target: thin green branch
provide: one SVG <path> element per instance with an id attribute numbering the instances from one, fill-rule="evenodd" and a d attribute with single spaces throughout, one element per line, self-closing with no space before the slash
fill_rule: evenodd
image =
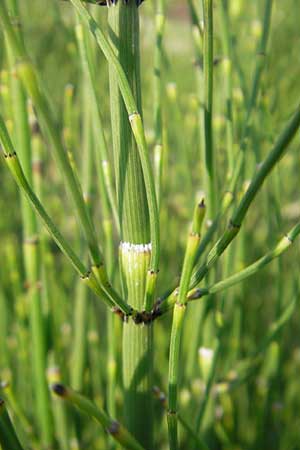
<path id="1" fill-rule="evenodd" d="M 186 248 L 179 290 L 178 299 L 174 308 L 171 335 L 169 359 L 169 404 L 168 415 L 169 441 L 171 450 L 175 450 L 178 448 L 177 425 L 177 392 L 179 368 L 179 363 L 181 339 L 185 314 L 187 301 L 187 294 L 196 254 L 200 239 L 200 234 L 205 212 L 204 202 L 202 201 L 195 209 L 192 230 L 188 238 Z"/>
<path id="2" fill-rule="evenodd" d="M 97 98 L 95 72 L 94 74 L 93 65 L 90 42 L 90 36 L 86 34 L 81 23 L 77 23 L 76 28 L 76 33 L 80 56 L 82 64 L 83 70 L 85 73 L 89 88 L 92 106 L 93 116 L 93 125 L 95 128 L 95 134 L 99 140 L 99 144 L 95 151 L 95 155 L 100 174 L 103 177 L 108 198 L 117 230 L 119 231 L 119 223 L 116 203 L 111 174 L 110 163 L 108 153 L 107 144 L 104 132 L 102 117 L 99 105 L 99 101 Z"/>
<path id="3" fill-rule="evenodd" d="M 94 265 L 94 271 L 103 291 L 116 303 L 125 303 L 114 290 L 109 283 L 104 264 L 103 257 L 98 245 L 96 232 L 82 194 L 81 188 L 71 166 L 67 153 L 64 148 L 58 131 L 58 127 L 52 115 L 49 103 L 42 90 L 33 66 L 29 59 L 25 49 L 20 43 L 14 30 L 8 15 L 5 5 L 1 1 L 0 6 L 0 17 L 9 43 L 17 60 L 16 71 L 30 97 L 31 97 L 38 111 L 42 124 L 47 132 L 52 145 L 55 157 L 59 165 L 66 182 L 71 195 L 74 201 L 75 207 L 87 240 Z"/>
<path id="4" fill-rule="evenodd" d="M 244 269 L 229 277 L 206 288 L 195 288 L 190 290 L 187 295 L 188 300 L 191 301 L 201 298 L 204 296 L 221 292 L 237 284 L 254 275 L 276 258 L 280 257 L 284 252 L 288 250 L 294 241 L 300 233 L 300 223 L 297 223 L 278 243 L 275 248 L 259 259 Z M 161 306 L 160 313 L 163 314 L 173 307 L 176 301 L 176 297 L 170 296 Z"/>
<path id="5" fill-rule="evenodd" d="M 44 225 L 61 250 L 65 255 L 82 278 L 85 283 L 110 307 L 118 306 L 125 315 L 131 315 L 132 309 L 126 302 L 114 303 L 106 294 L 99 285 L 95 277 L 86 268 L 56 227 L 36 196 L 29 185 L 27 179 L 26 179 L 8 134 L 2 117 L 0 115 L 0 141 L 3 147 L 5 159 L 9 169 L 18 185 L 26 196 L 44 224 Z"/>
<path id="6" fill-rule="evenodd" d="M 191 287 L 192 287 L 199 283 L 204 277 L 208 271 L 215 263 L 225 250 L 230 243 L 236 236 L 247 213 L 250 206 L 259 190 L 277 162 L 282 158 L 289 144 L 294 137 L 300 125 L 300 108 L 298 108 L 285 128 L 267 157 L 258 169 L 251 182 L 246 192 L 243 196 L 239 204 L 235 210 L 230 221 L 227 229 L 222 236 L 209 253 L 205 263 L 195 270 L 192 280 Z"/>
<path id="7" fill-rule="evenodd" d="M 143 450 L 143 448 L 129 432 L 124 426 L 109 417 L 107 413 L 98 407 L 91 401 L 75 391 L 60 384 L 54 384 L 51 388 L 54 393 L 71 404 L 75 406 L 90 417 L 96 420 L 105 430 L 108 433 L 125 448 L 131 450 Z"/>
<path id="8" fill-rule="evenodd" d="M 265 160 L 259 167 L 250 184 L 234 212 L 226 230 L 221 237 L 213 247 L 209 253 L 204 264 L 200 263 L 196 265 L 191 280 L 190 289 L 193 289 L 197 284 L 201 282 L 210 269 L 217 261 L 238 233 L 250 206 L 265 180 L 276 164 L 281 159 L 290 143 L 294 137 L 300 125 L 300 106 L 288 123 Z M 167 301 L 174 304 L 178 293 L 177 288 L 168 296 Z M 164 303 L 166 300 L 164 299 L 162 305 L 158 307 L 160 312 L 165 309 Z"/>

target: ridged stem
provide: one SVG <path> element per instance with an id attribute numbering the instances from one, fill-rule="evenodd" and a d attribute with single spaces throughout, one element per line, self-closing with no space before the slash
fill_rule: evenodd
<path id="1" fill-rule="evenodd" d="M 141 163 L 146 193 L 149 212 L 150 229 L 152 249 L 150 269 L 157 273 L 159 260 L 159 220 L 153 173 L 148 152 L 143 123 L 139 107 L 139 102 L 140 96 L 135 97 L 134 92 L 130 85 L 130 80 L 117 55 L 114 50 L 113 45 L 109 43 L 101 29 L 81 3 L 80 0 L 70 0 L 75 7 L 95 38 L 104 55 L 113 69 L 124 102 L 131 127 L 137 146 Z M 110 7 L 110 11 L 117 10 L 121 6 L 125 7 L 119 1 L 118 5 Z M 128 8 L 132 8 L 131 0 L 126 6 Z M 129 28 L 125 27 L 122 31 L 127 32 Z M 135 26 L 134 30 L 137 30 L 137 26 Z M 133 58 L 130 57 L 129 61 Z"/>
<path id="2" fill-rule="evenodd" d="M 165 0 L 156 0 L 155 22 L 156 42 L 154 53 L 154 125 L 155 135 L 154 158 L 154 170 L 157 202 L 160 206 L 161 196 L 162 170 L 164 149 L 163 148 L 163 113 L 162 109 L 163 83 L 162 74 L 163 64 L 162 66 L 163 58 L 163 40 L 165 25 Z"/>
<path id="3" fill-rule="evenodd" d="M 214 31 L 213 26 L 213 0 L 203 0 L 203 15 L 204 19 L 203 42 L 203 50 L 204 92 L 204 106 L 203 110 L 204 118 L 203 125 L 204 123 L 204 156 L 203 161 L 205 168 L 204 177 L 205 175 L 205 186 L 208 209 L 208 220 L 212 220 L 216 214 L 217 199 L 216 194 L 216 175 L 215 158 L 213 144 L 213 132 L 212 128 L 213 110 L 213 35 Z"/>
<path id="4" fill-rule="evenodd" d="M 123 375 L 124 397 L 124 412 L 125 422 L 128 428 L 147 449 L 153 449 L 153 412 L 152 397 L 153 375 L 153 348 L 152 325 L 135 325 L 131 319 L 128 323 L 124 323 L 123 328 Z M 146 284 L 146 274 L 150 259 L 150 249 L 145 246 L 127 246 L 125 243 L 120 245 L 120 262 L 121 266 L 123 283 L 128 297 L 135 306 L 141 309 L 143 305 L 144 295 Z"/>
<path id="5" fill-rule="evenodd" d="M 200 239 L 200 233 L 205 211 L 204 204 L 202 201 L 195 210 L 192 230 L 188 238 L 186 248 L 177 302 L 174 307 L 170 344 L 169 365 L 169 396 L 168 419 L 169 439 L 170 449 L 174 450 L 178 449 L 177 425 L 177 396 L 180 354 L 181 339 L 187 303 L 187 294 L 196 254 Z"/>
<path id="6" fill-rule="evenodd" d="M 129 119 L 119 83 L 118 71 L 110 57 L 109 61 L 110 93 L 111 117 L 113 136 L 114 158 L 119 213 L 121 230 L 120 261 L 124 295 L 136 310 L 143 310 L 147 282 L 146 279 L 154 249 L 151 244 L 153 228 L 149 227 L 151 210 L 146 188 L 147 183 L 141 154 L 138 150 L 140 143 L 136 144 L 131 128 L 141 136 L 143 141 L 142 145 L 145 149 L 142 129 L 138 130 L 142 124 L 141 115 L 137 115 L 137 111 L 141 112 L 140 59 L 139 50 L 139 14 L 135 1 L 130 0 L 127 4 L 120 2 L 110 7 L 108 15 L 109 23 L 110 44 L 127 78 L 137 109 L 130 114 Z M 153 436 L 152 385 L 152 365 L 153 361 L 152 326 L 138 326 L 131 320 L 123 324 L 123 374 L 124 396 L 124 411 L 125 423 L 130 432 L 149 450 L 153 449 Z M 152 279 L 152 271 L 148 277 Z"/>

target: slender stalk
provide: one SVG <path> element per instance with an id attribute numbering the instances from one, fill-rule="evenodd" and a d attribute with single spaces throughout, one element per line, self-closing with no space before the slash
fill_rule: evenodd
<path id="1" fill-rule="evenodd" d="M 216 214 L 216 203 L 217 199 L 216 194 L 216 187 L 215 160 L 213 145 L 213 132 L 212 128 L 213 110 L 213 36 L 214 32 L 213 25 L 213 0 L 203 0 L 203 13 L 204 19 L 203 42 L 204 47 L 203 54 L 204 78 L 204 108 L 203 112 L 204 116 L 204 156 L 203 160 L 205 165 L 205 185 L 208 209 L 208 220 L 212 220 Z"/>
<path id="2" fill-rule="evenodd" d="M 157 0 L 156 3 L 155 19 L 156 43 L 154 53 L 154 121 L 155 137 L 154 156 L 155 180 L 157 199 L 158 206 L 160 205 L 161 199 L 162 168 L 163 160 L 163 120 L 162 116 L 163 114 L 162 110 L 163 106 L 162 104 L 163 84 L 162 73 L 163 51 L 163 40 L 165 25 L 165 0 Z"/>
<path id="3" fill-rule="evenodd" d="M 202 288 L 195 288 L 190 290 L 187 295 L 188 301 L 192 301 L 203 297 L 210 294 L 215 294 L 223 291 L 237 284 L 254 275 L 275 259 L 281 256 L 284 252 L 288 250 L 300 232 L 300 225 L 298 222 L 278 243 L 271 251 L 244 269 L 229 277 L 208 287 Z M 160 310 L 161 314 L 162 314 L 173 307 L 175 303 L 175 298 L 171 297 L 165 302 L 164 302 Z"/>
<path id="4" fill-rule="evenodd" d="M 53 392 L 64 400 L 68 401 L 90 417 L 96 420 L 105 430 L 108 433 L 125 448 L 131 450 L 143 450 L 143 448 L 127 430 L 126 428 L 108 416 L 106 412 L 97 407 L 89 400 L 75 391 L 60 384 L 55 384 L 51 386 Z"/>
<path id="5" fill-rule="evenodd" d="M 222 291 L 231 287 L 241 282 L 249 277 L 254 275 L 268 264 L 274 259 L 279 257 L 286 251 L 288 250 L 300 232 L 300 224 L 296 224 L 293 228 L 288 234 L 281 239 L 274 249 L 258 260 L 241 271 L 217 283 L 210 287 L 204 289 L 200 296 L 210 293 L 216 293 Z M 190 299 L 194 297 L 193 291 L 189 295 Z"/>
<path id="6" fill-rule="evenodd" d="M 225 85 L 226 89 L 225 94 L 225 105 L 226 111 L 225 115 L 226 119 L 226 141 L 228 165 L 228 180 L 231 176 L 234 168 L 234 151 L 233 147 L 234 143 L 233 117 L 232 82 L 232 39 L 230 33 L 230 27 L 228 11 L 228 3 L 226 0 L 222 0 L 220 4 L 220 14 L 222 29 L 222 42 L 224 59 L 223 62 L 223 70 L 225 81 Z"/>
<path id="7" fill-rule="evenodd" d="M 76 33 L 83 70 L 86 75 L 86 80 L 89 86 L 90 96 L 92 104 L 92 122 L 95 129 L 95 133 L 99 141 L 99 144 L 95 153 L 97 163 L 99 167 L 100 176 L 103 177 L 107 194 L 112 211 L 116 227 L 119 231 L 119 222 L 115 197 L 111 177 L 111 171 L 106 139 L 104 134 L 103 123 L 96 91 L 96 83 L 95 74 L 93 68 L 92 49 L 91 47 L 90 36 L 80 22 L 80 17 L 76 27 Z"/>
<path id="8" fill-rule="evenodd" d="M 16 153 L 15 152 L 3 121 L 2 117 L 0 115 L 0 141 L 3 147 L 5 159 L 7 165 L 19 187 L 20 187 L 43 222 L 47 230 L 61 250 L 69 260 L 82 279 L 85 284 L 111 308 L 114 307 L 114 303 L 99 286 L 97 280 L 93 274 L 89 272 L 59 231 L 50 218 L 29 185 L 27 180 L 24 175 Z M 131 315 L 133 311 L 131 307 L 127 304 L 125 302 L 121 309 L 125 315 Z"/>
<path id="9" fill-rule="evenodd" d="M 174 307 L 170 346 L 169 365 L 169 400 L 168 419 L 169 437 L 170 449 L 175 450 L 178 448 L 177 425 L 177 391 L 179 368 L 180 346 L 187 301 L 187 294 L 196 254 L 200 239 L 200 234 L 205 211 L 203 200 L 195 209 L 192 230 L 188 238 L 187 243 L 183 266 L 181 280 L 179 288 L 178 299 Z"/>
<path id="10" fill-rule="evenodd" d="M 182 426 L 182 427 L 194 441 L 197 446 L 198 450 L 208 450 L 208 448 L 206 445 L 199 437 L 188 422 L 188 421 L 183 418 L 179 412 L 178 411 L 177 418 L 178 416 L 178 421 Z M 166 411 L 167 409 L 167 398 L 165 394 L 156 386 L 153 389 L 155 397 L 159 400 L 162 406 Z"/>
<path id="11" fill-rule="evenodd" d="M 210 251 L 204 264 L 199 263 L 196 266 L 191 280 L 190 289 L 194 288 L 203 279 L 210 269 L 217 261 L 238 233 L 248 211 L 256 195 L 261 188 L 265 180 L 276 164 L 281 159 L 290 143 L 294 137 L 300 125 L 300 108 L 298 108 L 289 122 L 279 137 L 273 148 L 268 155 L 255 174 L 246 192 L 239 203 L 234 212 L 227 228 L 221 237 Z M 177 290 L 172 292 L 171 297 L 177 297 Z M 175 299 L 172 300 L 175 304 Z"/>

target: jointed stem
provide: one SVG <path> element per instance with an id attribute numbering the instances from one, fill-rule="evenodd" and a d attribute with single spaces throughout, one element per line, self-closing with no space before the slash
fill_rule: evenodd
<path id="1" fill-rule="evenodd" d="M 256 172 L 246 192 L 239 203 L 234 212 L 226 230 L 221 237 L 213 247 L 209 253 L 204 264 L 198 264 L 195 269 L 191 280 L 190 289 L 194 288 L 197 284 L 201 282 L 210 269 L 217 261 L 238 233 L 241 226 L 250 206 L 265 180 L 276 164 L 284 154 L 289 144 L 294 137 L 300 125 L 300 107 L 299 107 L 285 128 L 267 157 Z M 176 288 L 169 297 L 174 297 L 171 301 L 175 303 L 177 294 Z"/>
<path id="2" fill-rule="evenodd" d="M 169 399 L 168 422 L 170 449 L 175 450 L 178 448 L 177 425 L 177 391 L 179 367 L 180 346 L 187 301 L 187 295 L 192 271 L 197 250 L 200 240 L 200 233 L 205 211 L 204 202 L 201 202 L 195 209 L 192 231 L 188 238 L 179 289 L 178 299 L 174 307 L 171 335 L 169 362 Z"/>
<path id="3" fill-rule="evenodd" d="M 84 283 L 88 285 L 110 308 L 115 307 L 113 302 L 100 287 L 94 275 L 88 271 L 84 265 L 58 230 L 32 190 L 25 177 L 18 159 L 11 142 L 2 118 L 0 115 L 0 141 L 3 147 L 6 162 L 15 180 L 24 193 L 43 222 L 44 225 L 61 250 L 70 261 L 75 269 L 81 277 Z M 124 302 L 122 302 L 121 312 L 122 310 L 125 315 L 132 315 L 132 308 Z"/>
<path id="4" fill-rule="evenodd" d="M 108 54 L 110 84 L 111 116 L 113 135 L 114 156 L 120 226 L 121 230 L 120 263 L 124 295 L 136 310 L 140 310 L 144 307 L 146 298 L 151 310 L 156 278 L 156 270 L 151 270 L 153 260 L 156 268 L 158 254 L 156 246 L 157 207 L 153 179 L 141 118 L 141 97 L 139 39 L 139 15 L 134 1 L 130 0 L 127 4 L 120 2 L 109 9 L 110 44 L 106 44 L 114 52 Z M 152 386 L 152 368 L 153 358 L 152 325 L 140 328 L 130 321 L 123 326 L 123 373 L 124 397 L 124 413 L 128 429 L 149 450 L 153 449 L 153 414 L 151 390 Z M 120 82 L 123 76 L 134 105 L 134 110 L 126 110 L 126 98 Z M 103 48 L 104 41 L 99 39 Z M 135 133 L 136 141 L 131 131 Z"/>
<path id="5" fill-rule="evenodd" d="M 143 124 L 139 109 L 126 75 L 118 58 L 98 25 L 81 3 L 80 0 L 70 0 L 76 8 L 82 18 L 94 36 L 104 55 L 114 69 L 121 94 L 123 98 L 134 136 L 136 140 L 143 172 L 149 210 L 150 226 L 152 248 L 150 268 L 157 273 L 159 260 L 159 221 L 153 173 L 150 162 L 147 147 Z"/>

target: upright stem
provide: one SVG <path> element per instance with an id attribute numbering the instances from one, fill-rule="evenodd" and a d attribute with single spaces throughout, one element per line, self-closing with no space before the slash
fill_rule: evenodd
<path id="1" fill-rule="evenodd" d="M 119 89 L 116 71 L 114 66 L 110 63 L 110 79 L 111 113 L 113 136 L 114 158 L 117 188 L 117 195 L 121 234 L 120 257 L 124 293 L 132 307 L 139 310 L 143 309 L 147 272 L 149 266 L 151 254 L 149 215 L 145 185 L 139 153 L 133 138 L 125 106 Z M 152 382 L 152 326 L 141 326 L 134 324 L 131 320 L 123 327 L 123 379 L 125 392 L 124 411 L 126 424 L 128 428 L 147 449 L 153 448 L 152 437 L 153 432 L 152 425 L 152 396 L 151 392 Z M 126 4 L 121 1 L 109 8 L 110 41 L 129 81 L 139 112 L 141 107 L 139 40 L 139 19 L 137 6 L 135 1 L 131 0 Z"/>
<path id="2" fill-rule="evenodd" d="M 156 37 L 156 44 L 154 54 L 154 118 L 155 140 L 154 152 L 155 172 L 155 181 L 157 200 L 159 206 L 160 206 L 161 194 L 162 170 L 163 153 L 163 130 L 162 107 L 162 92 L 163 88 L 162 77 L 163 44 L 162 44 L 165 26 L 165 0 L 157 0 L 156 5 L 155 19 Z"/>
<path id="3" fill-rule="evenodd" d="M 177 425 L 177 408 L 178 382 L 180 363 L 180 351 L 182 334 L 187 303 L 187 295 L 191 276 L 196 255 L 200 240 L 200 233 L 205 211 L 203 201 L 195 208 L 192 230 L 188 237 L 180 284 L 177 301 L 174 307 L 170 345 L 169 362 L 169 401 L 168 420 L 169 440 L 170 450 L 177 450 L 178 446 Z"/>
<path id="4" fill-rule="evenodd" d="M 207 198 L 208 210 L 208 219 L 212 220 L 215 216 L 216 208 L 216 185 L 215 168 L 213 146 L 212 123 L 213 93 L 213 0 L 203 0 L 204 30 L 204 50 L 203 55 L 204 77 L 204 123 L 205 151 L 204 157 L 206 185 L 205 186 Z"/>
<path id="5" fill-rule="evenodd" d="M 224 59 L 223 64 L 223 70 L 225 86 L 225 94 L 226 110 L 225 114 L 226 120 L 226 133 L 228 164 L 228 178 L 230 178 L 233 172 L 234 160 L 233 146 L 234 144 L 233 119 L 232 96 L 232 48 L 230 30 L 230 26 L 228 14 L 228 3 L 226 0 L 222 0 L 220 6 L 220 14 L 222 34 L 222 43 Z"/>

